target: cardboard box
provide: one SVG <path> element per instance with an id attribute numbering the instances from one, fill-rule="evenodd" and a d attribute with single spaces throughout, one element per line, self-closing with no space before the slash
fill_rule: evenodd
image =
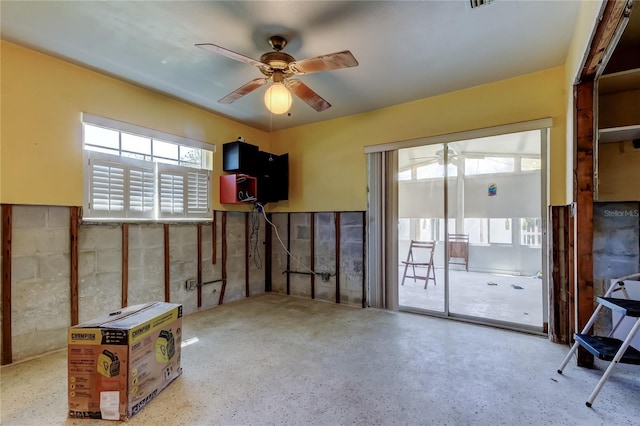
<path id="1" fill-rule="evenodd" d="M 158 302 L 128 307 L 93 320 L 68 328 L 68 395 L 69 417 L 114 420 L 125 420 L 139 411 L 182 372 L 180 365 L 181 347 L 182 305 Z"/>

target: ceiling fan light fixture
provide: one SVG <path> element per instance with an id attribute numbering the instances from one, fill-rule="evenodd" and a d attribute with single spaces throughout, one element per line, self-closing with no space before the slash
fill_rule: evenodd
<path id="1" fill-rule="evenodd" d="M 274 82 L 267 90 L 265 93 L 264 98 L 265 105 L 271 113 L 278 115 L 288 112 L 291 107 L 292 101 L 292 97 L 290 92 L 281 82 Z"/>

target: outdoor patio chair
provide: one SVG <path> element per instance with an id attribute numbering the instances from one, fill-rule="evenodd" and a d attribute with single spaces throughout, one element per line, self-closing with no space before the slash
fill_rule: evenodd
<path id="1" fill-rule="evenodd" d="M 435 269 L 434 262 L 433 262 L 435 247 L 435 242 L 431 241 L 420 241 L 412 240 L 408 251 L 407 260 L 402 262 L 405 266 L 401 285 L 404 285 L 405 279 L 408 278 L 413 278 L 415 283 L 418 278 L 426 281 L 424 287 L 426 290 L 429 280 L 433 280 L 436 286 Z M 418 275 L 416 272 L 416 268 L 426 268 L 427 270 L 425 275 Z M 414 275 L 407 275 L 408 269 L 410 266 L 413 274 Z"/>
<path id="2" fill-rule="evenodd" d="M 453 264 L 464 265 L 467 273 L 468 272 L 469 250 L 469 238 L 468 234 L 449 234 L 449 244 L 448 263 Z"/>

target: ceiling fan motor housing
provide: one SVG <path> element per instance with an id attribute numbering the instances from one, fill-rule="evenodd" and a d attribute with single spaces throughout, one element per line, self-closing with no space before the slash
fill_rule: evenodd
<path id="1" fill-rule="evenodd" d="M 263 54 L 260 58 L 260 62 L 267 64 L 272 70 L 260 70 L 266 75 L 271 75 L 273 70 L 287 71 L 287 76 L 292 75 L 288 71 L 288 67 L 289 63 L 296 61 L 292 56 L 283 52 L 276 51 Z"/>

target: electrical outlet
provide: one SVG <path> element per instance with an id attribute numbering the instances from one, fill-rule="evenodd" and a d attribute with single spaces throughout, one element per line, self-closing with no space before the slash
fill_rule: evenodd
<path id="1" fill-rule="evenodd" d="M 190 291 L 194 290 L 197 286 L 196 281 L 195 279 L 190 279 L 186 280 L 186 290 Z"/>

